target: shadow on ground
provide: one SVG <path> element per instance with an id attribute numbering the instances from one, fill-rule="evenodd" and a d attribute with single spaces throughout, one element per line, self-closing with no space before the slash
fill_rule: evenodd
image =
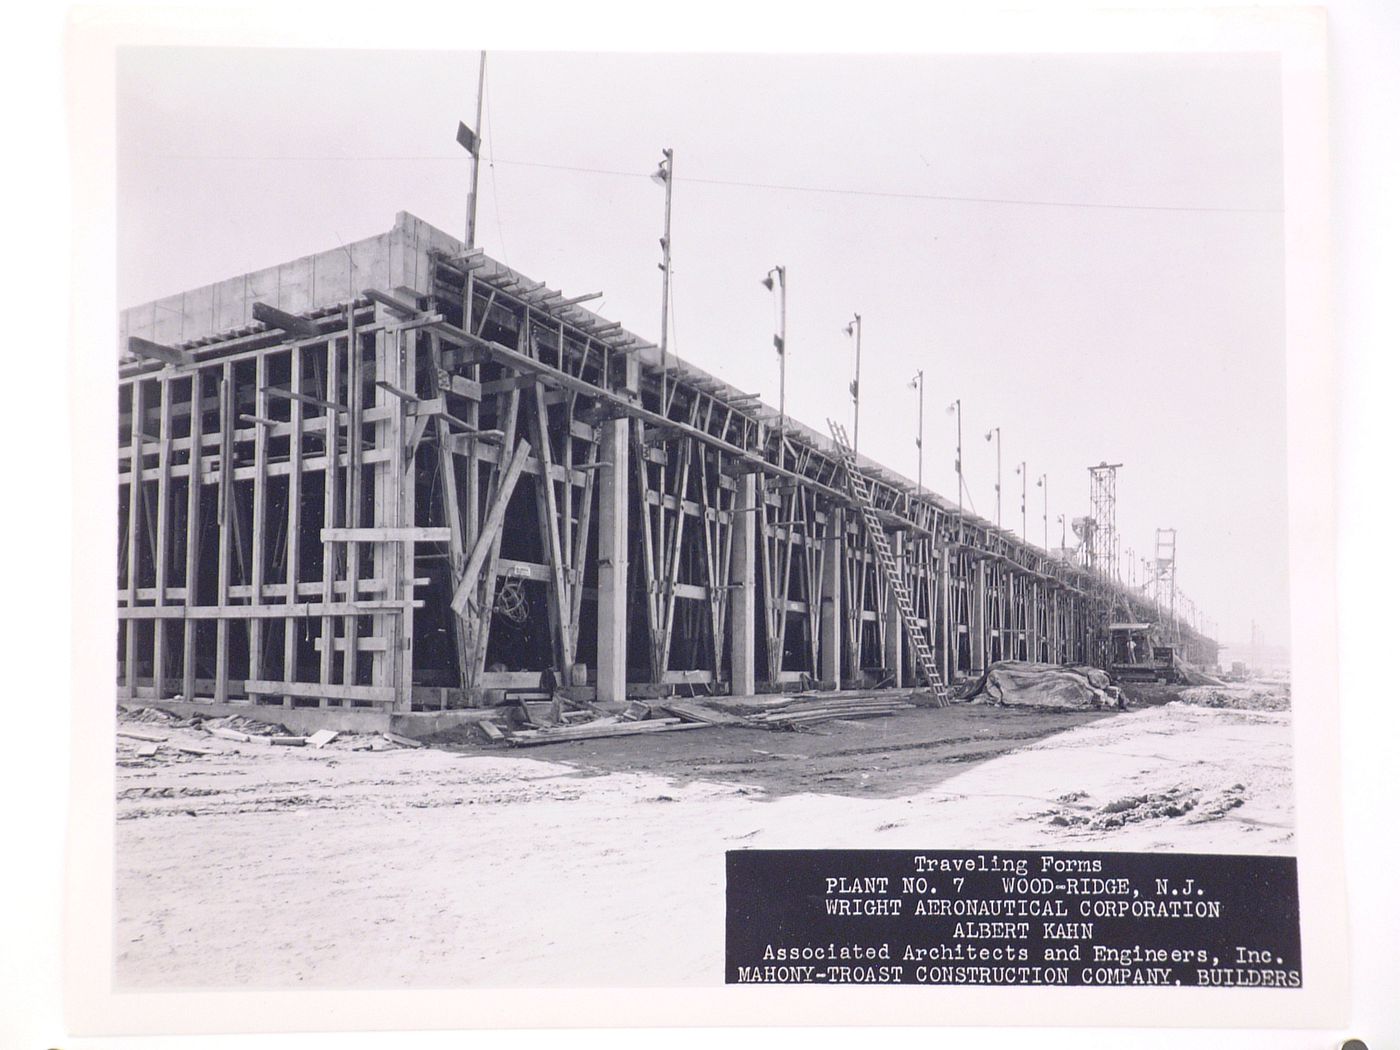
<path id="1" fill-rule="evenodd" d="M 507 753 L 575 766 L 583 776 L 620 772 L 645 772 L 663 776 L 680 785 L 699 781 L 737 784 L 752 788 L 756 797 L 771 799 L 802 793 L 872 798 L 900 797 L 920 792 L 976 764 L 1085 723 L 1117 713 L 1000 707 L 978 704 L 956 704 L 948 708 L 917 708 L 881 718 L 824 722 L 796 732 L 720 726 L 684 732 L 564 742 Z M 479 749 L 468 746 L 451 749 L 479 753 Z"/>

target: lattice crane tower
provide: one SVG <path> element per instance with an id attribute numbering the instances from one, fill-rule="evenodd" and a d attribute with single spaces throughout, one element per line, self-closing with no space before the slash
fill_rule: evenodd
<path id="1" fill-rule="evenodd" d="M 1089 565 L 1103 575 L 1106 579 L 1116 581 L 1119 577 L 1116 522 L 1116 471 L 1123 465 L 1102 462 L 1098 465 L 1089 467 L 1091 509 L 1090 514 L 1095 526 L 1089 534 Z"/>

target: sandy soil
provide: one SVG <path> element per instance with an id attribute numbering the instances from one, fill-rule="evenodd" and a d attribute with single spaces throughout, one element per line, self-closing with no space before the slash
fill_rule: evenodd
<path id="1" fill-rule="evenodd" d="M 189 729 L 123 725 L 218 752 L 205 757 L 179 755 L 163 744 L 155 757 L 137 757 L 141 741 L 117 738 L 116 981 L 119 988 L 334 987 L 717 984 L 722 982 L 724 850 L 747 848 L 1038 848 L 1290 853 L 1293 845 L 1289 712 L 1170 704 L 1116 714 L 1025 710 L 975 705 L 911 710 L 883 719 L 826 723 L 800 733 L 729 727 L 562 744 L 521 752 L 457 744 L 417 750 L 353 751 L 345 738 L 322 751 L 227 742 Z"/>

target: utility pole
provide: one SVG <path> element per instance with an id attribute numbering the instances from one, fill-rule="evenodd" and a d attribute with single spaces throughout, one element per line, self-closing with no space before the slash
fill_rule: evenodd
<path id="1" fill-rule="evenodd" d="M 996 499 L 996 525 L 1000 530 L 1002 521 L 1002 470 L 1001 433 L 999 425 L 986 432 L 985 439 L 990 442 L 995 435 L 996 447 L 996 461 L 997 465 L 995 489 Z"/>
<path id="2" fill-rule="evenodd" d="M 465 237 L 465 248 L 469 251 L 475 247 L 476 214 L 478 193 L 480 152 L 486 60 L 486 51 L 480 51 L 478 75 L 476 109 L 474 130 L 459 122 L 457 140 L 472 156 L 470 184 L 468 198 Z"/>
<path id="3" fill-rule="evenodd" d="M 958 485 L 959 542 L 961 542 L 961 526 L 963 514 L 963 495 L 962 430 L 961 402 L 960 397 L 948 406 L 948 412 L 956 414 L 956 450 L 955 467 Z"/>
<path id="4" fill-rule="evenodd" d="M 855 376 L 849 388 L 854 405 L 854 417 L 852 450 L 858 457 L 859 441 L 860 392 L 861 346 L 862 321 L 860 313 L 855 313 L 852 321 L 845 326 L 845 331 L 848 336 L 854 336 L 856 357 L 855 368 Z"/>
<path id="5" fill-rule="evenodd" d="M 663 416 L 668 413 L 666 388 L 668 367 L 667 358 L 671 265 L 671 228 L 673 165 L 673 150 L 665 147 L 657 170 L 651 177 L 665 189 L 665 207 L 664 232 L 661 241 L 663 260 L 660 266 L 663 275 L 662 288 L 661 333 L 659 346 L 661 367 L 660 388 L 660 411 Z"/>
<path id="6" fill-rule="evenodd" d="M 776 290 L 779 297 L 779 331 L 774 337 L 774 346 L 779 357 L 780 375 L 779 410 L 779 465 L 781 466 L 785 457 L 785 417 L 786 309 L 786 266 L 779 265 L 771 268 L 761 283 L 770 291 Z"/>
<path id="7" fill-rule="evenodd" d="M 922 369 L 919 369 L 909 384 L 910 388 L 918 390 L 918 435 L 916 439 L 916 447 L 918 451 L 918 471 L 917 475 L 918 495 L 922 497 L 922 476 L 924 421 L 924 374 Z"/>

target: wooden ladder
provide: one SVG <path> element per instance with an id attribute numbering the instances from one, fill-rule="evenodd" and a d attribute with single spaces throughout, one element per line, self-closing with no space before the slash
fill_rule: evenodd
<path id="1" fill-rule="evenodd" d="M 948 706 L 950 699 L 948 690 L 941 677 L 925 630 L 917 620 L 909 588 L 896 561 L 887 536 L 873 505 L 866 481 L 859 471 L 844 428 L 841 424 L 827 420 L 843 469 L 847 492 L 859 508 L 867 536 L 875 552 L 884 581 L 894 595 L 907 640 L 926 681 L 939 706 Z"/>

